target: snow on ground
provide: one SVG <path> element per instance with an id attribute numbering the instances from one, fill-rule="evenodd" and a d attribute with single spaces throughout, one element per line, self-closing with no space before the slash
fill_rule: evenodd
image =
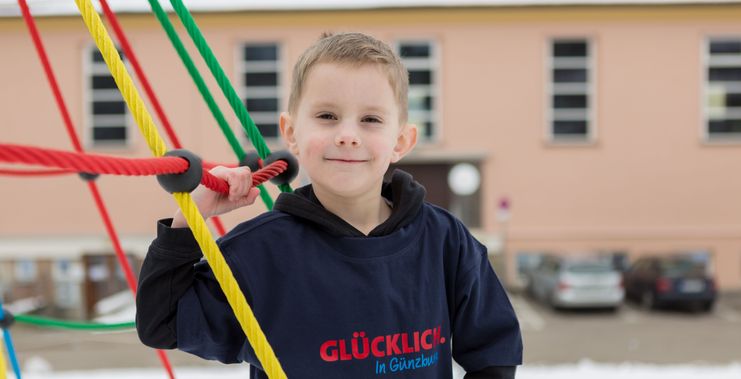
<path id="1" fill-rule="evenodd" d="M 518 370 L 517 379 L 592 379 L 596 378 L 603 379 L 622 379 L 626 378 L 635 379 L 736 379 L 741 378 L 741 361 L 724 366 L 710 365 L 666 365 L 627 363 L 619 364 L 600 364 L 587 361 L 583 361 L 575 365 L 537 366 L 525 366 Z"/>
<path id="2" fill-rule="evenodd" d="M 721 366 L 713 365 L 676 365 L 666 366 L 660 365 L 627 363 L 621 364 L 601 364 L 588 361 L 583 361 L 577 364 L 548 366 L 523 366 L 518 370 L 517 379 L 621 379 L 625 378 L 640 379 L 734 379 L 741 378 L 741 362 Z M 39 372 L 23 372 L 23 378 L 28 379 L 158 379 L 165 377 L 163 369 L 129 369 L 125 370 L 110 370 L 51 372 L 43 370 Z M 178 379 L 188 379 L 217 377 L 221 379 L 246 379 L 249 374 L 248 366 L 244 365 L 219 368 L 176 368 L 176 375 Z M 9 373 L 7 378 L 14 378 L 13 374 Z M 463 377 L 457 372 L 456 378 Z"/>
<path id="3" fill-rule="evenodd" d="M 128 289 L 103 299 L 95 304 L 95 308 L 97 316 L 93 321 L 100 323 L 121 323 L 134 321 L 136 313 L 136 307 L 134 297 Z"/>

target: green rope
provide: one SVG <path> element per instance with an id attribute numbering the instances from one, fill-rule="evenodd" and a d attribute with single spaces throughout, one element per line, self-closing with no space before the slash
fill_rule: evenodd
<path id="1" fill-rule="evenodd" d="M 166 13 L 157 0 L 149 0 L 149 4 L 178 54 L 206 103 L 208 107 L 239 161 L 243 160 L 246 154 L 239 141 L 216 103 L 203 78 L 200 74 L 169 19 Z M 273 208 L 273 200 L 264 185 L 259 185 L 260 195 L 268 210 Z"/>
<path id="2" fill-rule="evenodd" d="M 14 315 L 15 320 L 22 323 L 30 324 L 45 327 L 82 330 L 106 330 L 129 329 L 135 328 L 135 322 L 129 322 L 108 324 L 98 323 L 93 323 L 70 321 L 49 318 L 45 317 L 28 315 L 23 314 Z"/>
<path id="3" fill-rule="evenodd" d="M 175 11 L 194 43 L 222 91 L 241 123 L 245 131 L 255 148 L 259 156 L 264 159 L 271 153 L 254 122 L 249 115 L 241 99 L 227 77 L 192 16 L 181 0 L 169 0 Z M 291 187 L 287 183 L 278 187 L 283 192 L 291 192 Z"/>

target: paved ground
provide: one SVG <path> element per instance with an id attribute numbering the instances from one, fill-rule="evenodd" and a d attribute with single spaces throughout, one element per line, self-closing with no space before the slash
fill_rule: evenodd
<path id="1" fill-rule="evenodd" d="M 86 370 L 104 368 L 154 367 L 160 365 L 155 351 L 142 345 L 133 330 L 124 332 L 106 333 L 93 333 L 87 332 L 41 329 L 29 326 L 15 325 L 12 329 L 12 335 L 17 352 L 21 367 L 28 367 L 36 371 L 48 364 L 52 370 Z M 178 351 L 166 351 L 174 367 L 181 366 L 207 365 L 210 363 Z"/>
<path id="2" fill-rule="evenodd" d="M 726 364 L 730 362 L 741 362 L 741 295 L 723 297 L 710 314 L 696 314 L 680 311 L 667 311 L 649 312 L 629 304 L 615 313 L 595 311 L 557 312 L 520 296 L 513 296 L 512 300 L 521 321 L 524 336 L 526 364 L 546 365 L 577 362 L 583 359 L 606 363 L 627 361 L 665 364 L 694 363 Z M 96 333 L 41 329 L 16 324 L 11 331 L 22 367 L 34 369 L 48 364 L 54 370 L 86 370 L 102 368 L 158 367 L 159 362 L 154 352 L 140 344 L 134 332 Z M 174 367 L 216 365 L 177 351 L 167 351 Z"/>
<path id="3" fill-rule="evenodd" d="M 732 362 L 741 362 L 741 295 L 723 296 L 711 313 L 695 313 L 685 310 L 670 310 L 648 311 L 628 302 L 616 312 L 594 310 L 578 311 L 555 311 L 524 297 L 513 297 L 512 301 L 520 319 L 524 337 L 526 363 L 531 364 L 552 364 L 576 362 L 584 358 L 599 362 L 636 362 L 666 364 L 689 363 L 709 363 L 722 364 Z"/>

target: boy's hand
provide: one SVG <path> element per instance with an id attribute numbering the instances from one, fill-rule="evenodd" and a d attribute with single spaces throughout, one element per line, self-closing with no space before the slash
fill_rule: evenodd
<path id="1" fill-rule="evenodd" d="M 204 219 L 223 214 L 238 208 L 253 204 L 259 195 L 259 189 L 252 186 L 251 170 L 247 167 L 228 168 L 221 166 L 217 166 L 208 171 L 218 178 L 225 180 L 229 186 L 229 194 L 227 195 L 215 192 L 201 185 L 191 193 L 191 195 Z M 176 228 L 183 227 L 187 227 L 187 223 L 179 209 L 173 218 L 171 227 Z"/>

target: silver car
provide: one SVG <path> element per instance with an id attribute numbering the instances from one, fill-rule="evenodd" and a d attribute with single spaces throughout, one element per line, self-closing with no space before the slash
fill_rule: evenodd
<path id="1" fill-rule="evenodd" d="M 587 308 L 602 307 L 617 310 L 623 301 L 625 293 L 622 280 L 622 274 L 615 268 L 610 260 L 591 257 L 566 257 L 547 255 L 542 258 L 539 265 L 530 271 L 527 290 L 535 298 L 556 308 Z"/>

